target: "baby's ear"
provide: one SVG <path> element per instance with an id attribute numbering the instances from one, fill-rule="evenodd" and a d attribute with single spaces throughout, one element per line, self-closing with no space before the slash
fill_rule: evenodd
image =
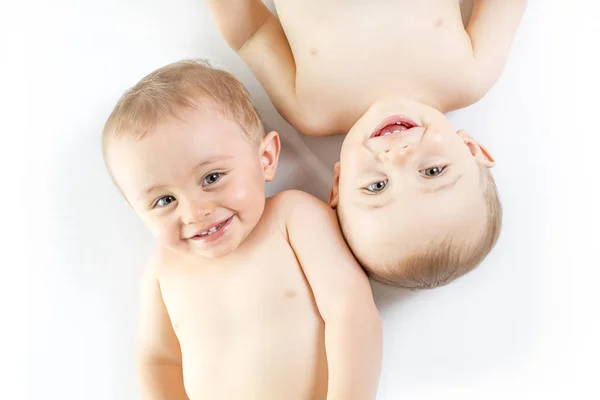
<path id="1" fill-rule="evenodd" d="M 270 131 L 262 140 L 259 150 L 260 159 L 262 164 L 264 177 L 266 182 L 270 182 L 274 179 L 276 172 L 280 150 L 280 139 L 278 133 L 274 131 Z"/>
<path id="2" fill-rule="evenodd" d="M 462 139 L 467 147 L 468 147 L 471 153 L 481 164 L 487 168 L 491 168 L 495 166 L 495 161 L 494 159 L 486 148 L 480 144 L 465 131 L 460 129 L 457 133 Z"/>
<path id="3" fill-rule="evenodd" d="M 333 209 L 336 209 L 338 205 L 339 193 L 339 183 L 340 167 L 340 163 L 336 162 L 334 166 L 334 176 L 332 185 L 328 201 L 329 206 Z"/>

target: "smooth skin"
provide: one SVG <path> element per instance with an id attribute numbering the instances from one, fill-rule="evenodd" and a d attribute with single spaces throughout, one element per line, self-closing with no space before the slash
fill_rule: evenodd
<path id="1" fill-rule="evenodd" d="M 300 191 L 287 191 L 265 200 L 264 185 L 275 176 L 280 145 L 278 135 L 271 131 L 256 146 L 237 123 L 219 115 L 218 110 L 205 107 L 201 110 L 187 110 L 178 118 L 169 119 L 141 139 L 118 138 L 110 142 L 107 158 L 115 179 L 127 200 L 157 239 L 159 246 L 149 262 L 141 284 L 141 306 L 139 324 L 137 367 L 141 397 L 145 400 L 258 399 L 264 400 L 299 399 L 355 400 L 375 399 L 381 366 L 382 348 L 381 323 L 368 280 L 344 242 L 334 212 L 323 202 Z M 213 241 L 199 239 L 198 235 L 223 220 L 231 220 L 223 236 Z"/>
<path id="2" fill-rule="evenodd" d="M 494 167 L 495 161 L 491 154 L 466 132 L 454 128 L 444 113 L 473 104 L 491 89 L 504 69 L 513 40 L 526 6 L 527 0 L 474 0 L 470 22 L 463 24 L 459 0 L 274 0 L 278 16 L 273 15 L 260 0 L 207 0 L 224 39 L 247 64 L 264 88 L 281 115 L 300 132 L 313 136 L 346 134 L 331 191 L 330 206 L 344 212 L 343 229 L 355 256 L 366 266 L 400 265 L 404 255 L 426 252 L 448 238 L 467 248 L 476 243 L 486 225 L 487 207 L 482 193 L 481 169 Z M 384 137 L 372 137 L 382 122 L 395 115 L 415 121 L 416 127 Z"/>

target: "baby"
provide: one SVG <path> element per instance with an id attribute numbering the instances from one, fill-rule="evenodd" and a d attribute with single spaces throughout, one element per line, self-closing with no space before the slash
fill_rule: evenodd
<path id="1" fill-rule="evenodd" d="M 139 323 L 138 374 L 142 399 L 163 400 L 200 399 L 320 400 L 375 399 L 381 364 L 381 324 L 367 278 L 345 244 L 334 213 L 325 203 L 299 191 L 287 191 L 265 200 L 265 182 L 274 178 L 281 146 L 276 132 L 266 134 L 245 87 L 228 73 L 194 61 L 182 61 L 156 70 L 123 95 L 107 121 L 103 134 L 103 152 L 110 175 L 128 203 L 156 237 L 159 246 L 149 262 L 142 282 L 141 313 Z"/>
<path id="2" fill-rule="evenodd" d="M 274 0 L 279 19 L 258 0 L 207 0 L 224 39 L 249 66 L 282 116 L 299 131 L 315 137 L 346 133 L 330 197 L 330 205 L 336 209 L 345 239 L 356 257 L 374 278 L 387 283 L 413 289 L 431 288 L 446 284 L 476 267 L 495 245 L 501 228 L 501 208 L 494 181 L 488 170 L 495 162 L 488 151 L 465 132 L 454 128 L 443 113 L 475 103 L 491 88 L 503 70 L 513 39 L 526 5 L 526 0 L 475 0 L 470 21 L 464 29 L 459 0 Z"/>

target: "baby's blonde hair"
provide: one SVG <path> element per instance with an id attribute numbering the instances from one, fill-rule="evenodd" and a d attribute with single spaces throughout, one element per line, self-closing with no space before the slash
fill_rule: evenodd
<path id="1" fill-rule="evenodd" d="M 138 140 L 154 130 L 158 124 L 169 118 L 178 118 L 181 111 L 185 109 L 199 109 L 205 105 L 212 105 L 225 116 L 237 122 L 252 141 L 257 143 L 264 135 L 264 127 L 253 104 L 251 97 L 244 85 L 229 73 L 211 66 L 208 62 L 200 60 L 183 60 L 162 67 L 144 77 L 133 87 L 125 92 L 116 104 L 105 125 L 103 132 L 103 152 L 106 161 L 107 146 L 111 139 L 129 136 Z"/>
<path id="2" fill-rule="evenodd" d="M 370 277 L 383 283 L 413 290 L 429 289 L 445 285 L 471 271 L 483 261 L 495 245 L 500 234 L 502 222 L 502 208 L 493 176 L 487 168 L 479 163 L 482 191 L 487 210 L 487 216 L 483 232 L 474 243 L 466 244 L 451 238 L 432 241 L 425 249 L 411 254 L 407 254 L 400 259 L 386 262 L 381 265 L 372 265 L 361 262 L 362 266 Z M 347 243 L 352 249 L 352 239 L 344 230 L 344 218 L 343 208 L 338 208 L 338 217 Z"/>

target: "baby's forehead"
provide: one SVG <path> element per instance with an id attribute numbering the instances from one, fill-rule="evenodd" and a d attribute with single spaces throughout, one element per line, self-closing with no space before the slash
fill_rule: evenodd
<path id="1" fill-rule="evenodd" d="M 356 256 L 364 263 L 371 265 L 395 265 L 405 258 L 415 254 L 423 254 L 449 243 L 458 247 L 467 246 L 477 240 L 479 236 L 480 228 L 485 224 L 477 223 L 473 225 L 458 226 L 452 221 L 440 221 L 436 224 L 430 224 L 426 221 L 415 221 L 412 225 L 404 224 L 400 221 L 384 223 L 367 229 L 356 224 L 345 224 L 342 229 L 350 247 Z"/>
<path id="2" fill-rule="evenodd" d="M 218 162 L 230 162 L 240 157 L 232 146 L 212 145 L 206 140 L 201 141 L 185 140 L 175 135 L 167 140 L 163 140 L 151 134 L 138 140 L 130 138 L 122 138 L 114 140 L 107 150 L 107 163 L 115 181 L 126 194 L 139 191 L 142 186 L 165 184 L 174 184 L 202 169 L 203 166 L 209 167 Z"/>

